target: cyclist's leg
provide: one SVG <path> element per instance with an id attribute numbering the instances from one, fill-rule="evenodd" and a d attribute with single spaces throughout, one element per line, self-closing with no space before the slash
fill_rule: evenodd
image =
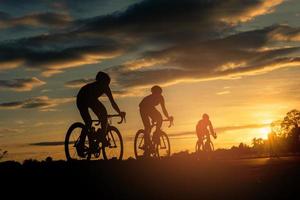
<path id="1" fill-rule="evenodd" d="M 86 104 L 79 101 L 77 101 L 77 107 L 83 120 L 85 124 L 88 129 L 89 131 L 92 123 L 91 118 L 91 117 L 88 110 L 88 106 Z M 85 148 L 84 144 L 86 139 L 87 133 L 88 132 L 82 131 L 80 135 L 80 137 L 79 142 L 77 147 L 78 149 L 78 155 L 82 157 L 84 157 L 84 148 Z"/>
<path id="2" fill-rule="evenodd" d="M 203 142 L 204 138 L 202 134 L 201 133 L 197 133 L 198 139 L 197 143 L 198 143 L 199 152 L 201 150 L 201 146 L 203 149 Z"/>
<path id="3" fill-rule="evenodd" d="M 208 152 L 212 151 L 211 146 L 211 140 L 209 132 L 207 134 L 206 132 L 205 138 L 206 136 L 206 140 L 205 145 L 206 151 L 210 151 Z"/>
<path id="4" fill-rule="evenodd" d="M 101 136 L 105 137 L 106 135 L 107 128 L 108 122 L 107 111 L 105 107 L 100 101 L 97 100 L 93 102 L 90 107 L 92 110 L 96 115 L 100 122 L 101 126 Z"/>
<path id="5" fill-rule="evenodd" d="M 92 123 L 91 117 L 89 113 L 87 104 L 85 102 L 79 101 L 77 99 L 77 107 L 84 122 L 87 127 L 90 128 L 90 127 Z"/>
<path id="6" fill-rule="evenodd" d="M 152 109 L 154 110 L 150 110 L 152 111 L 149 113 L 152 120 L 154 120 L 156 123 L 156 128 L 155 132 L 158 132 L 156 133 L 160 132 L 162 125 L 163 120 L 162 117 L 161 113 L 157 110 L 156 109 Z"/>
<path id="7" fill-rule="evenodd" d="M 141 107 L 140 111 L 140 115 L 144 126 L 144 131 L 145 131 L 144 135 L 145 145 L 146 149 L 149 145 L 150 143 L 150 138 L 151 126 L 149 117 L 148 112 L 146 109 L 142 109 Z"/>

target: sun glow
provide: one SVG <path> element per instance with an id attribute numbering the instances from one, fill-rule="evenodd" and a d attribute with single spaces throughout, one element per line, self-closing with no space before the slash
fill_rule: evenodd
<path id="1" fill-rule="evenodd" d="M 271 131 L 270 127 L 262 127 L 264 128 L 260 128 L 259 131 L 261 135 L 261 138 L 266 139 L 268 138 L 268 135 Z"/>

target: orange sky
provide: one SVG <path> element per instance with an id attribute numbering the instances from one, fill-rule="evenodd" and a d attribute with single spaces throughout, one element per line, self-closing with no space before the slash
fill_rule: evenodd
<path id="1" fill-rule="evenodd" d="M 163 127 L 171 136 L 172 153 L 184 150 L 194 151 L 196 136 L 194 132 L 195 126 L 203 113 L 208 113 L 219 137 L 214 142 L 216 148 L 228 148 L 241 142 L 249 144 L 254 137 L 266 138 L 269 123 L 282 118 L 290 109 L 299 109 L 300 41 L 299 1 L 269 0 L 258 1 L 254 0 L 244 6 L 237 1 L 227 3 L 219 3 L 218 7 L 196 3 L 192 0 L 186 1 L 183 5 L 168 2 L 150 1 L 133 0 L 132 1 L 112 1 L 104 6 L 99 2 L 88 1 L 89 7 L 81 6 L 82 12 L 78 12 L 78 5 L 65 5 L 68 9 L 60 11 L 52 10 L 51 5 L 41 2 L 34 5 L 30 3 L 24 7 L 16 5 L 14 1 L 0 5 L 0 12 L 5 16 L 0 19 L 0 149 L 9 150 L 5 160 L 13 159 L 22 160 L 28 158 L 44 159 L 47 155 L 57 159 L 64 159 L 63 146 L 31 145 L 35 143 L 44 142 L 63 141 L 67 129 L 73 122 L 81 120 L 74 102 L 79 87 L 92 80 L 99 70 L 104 70 L 112 76 L 111 88 L 121 109 L 127 112 L 127 123 L 118 126 L 125 140 L 125 157 L 132 156 L 134 133 L 143 126 L 138 111 L 138 105 L 142 98 L 149 93 L 149 88 L 156 83 L 163 86 L 167 109 L 175 119 L 175 126 L 170 128 Z M 55 21 L 42 20 L 43 14 L 32 15 L 35 13 L 44 13 L 50 9 L 52 13 L 44 14 Z M 154 16 L 150 9 L 157 9 L 160 4 L 162 9 L 156 11 Z M 111 107 L 104 98 L 105 105 L 111 113 Z"/>

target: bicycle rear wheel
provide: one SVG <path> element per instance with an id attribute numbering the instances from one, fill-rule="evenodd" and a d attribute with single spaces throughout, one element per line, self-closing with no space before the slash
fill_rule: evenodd
<path id="1" fill-rule="evenodd" d="M 197 141 L 196 144 L 195 148 L 195 152 L 198 153 L 202 151 L 203 150 L 203 146 L 202 146 L 201 142 Z"/>
<path id="2" fill-rule="evenodd" d="M 80 135 L 84 133 L 85 130 L 87 132 L 85 125 L 79 122 L 75 122 L 77 123 L 72 124 L 68 130 L 66 135 L 65 138 L 65 143 L 64 141 L 66 159 L 69 161 L 76 160 L 84 160 L 88 159 L 88 161 L 91 157 L 92 156 L 88 153 L 89 145 L 88 138 L 86 135 L 86 138 L 84 142 L 85 149 L 87 150 L 85 154 L 85 157 L 80 157 L 78 154 L 76 147 L 78 145 L 80 137 Z"/>
<path id="3" fill-rule="evenodd" d="M 144 130 L 140 129 L 136 134 L 134 140 L 134 152 L 136 159 L 139 159 L 144 157 L 144 153 L 146 148 L 145 146 L 144 139 L 145 135 Z"/>
<path id="4" fill-rule="evenodd" d="M 111 125 L 108 129 L 107 133 L 106 138 L 109 144 L 107 147 L 102 146 L 103 158 L 106 160 L 122 160 L 123 156 L 123 142 L 121 134 L 117 128 L 112 126 Z"/>
<path id="5" fill-rule="evenodd" d="M 171 151 L 170 142 L 168 137 L 166 133 L 162 131 L 161 131 L 159 140 L 156 144 L 155 142 L 156 157 L 160 158 L 169 157 L 171 153 Z"/>

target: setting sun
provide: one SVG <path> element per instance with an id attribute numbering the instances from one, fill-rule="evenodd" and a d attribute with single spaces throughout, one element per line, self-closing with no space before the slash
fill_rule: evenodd
<path id="1" fill-rule="evenodd" d="M 268 138 L 268 134 L 269 134 L 271 130 L 270 127 L 264 127 L 260 129 L 259 128 L 260 135 L 261 133 L 261 138 L 266 139 Z"/>

